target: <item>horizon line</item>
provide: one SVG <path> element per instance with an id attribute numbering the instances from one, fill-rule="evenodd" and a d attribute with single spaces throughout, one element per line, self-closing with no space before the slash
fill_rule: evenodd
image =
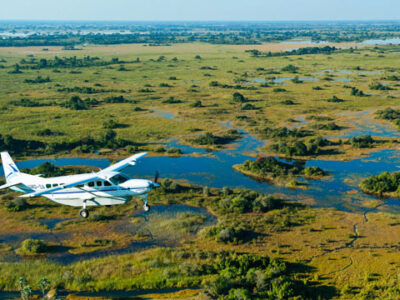
<path id="1" fill-rule="evenodd" d="M 287 20 L 226 20 L 130 20 L 126 20 L 100 19 L 96 20 L 74 19 L 5 19 L 0 21 L 0 23 L 21 21 L 34 22 L 149 22 L 147 23 L 156 22 L 211 22 L 266 22 L 400 22 L 400 19 L 309 19 Z"/>

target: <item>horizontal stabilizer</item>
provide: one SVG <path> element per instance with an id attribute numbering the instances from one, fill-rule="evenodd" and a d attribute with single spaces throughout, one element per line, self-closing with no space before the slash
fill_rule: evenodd
<path id="1" fill-rule="evenodd" d="M 0 190 L 3 189 L 9 188 L 15 186 L 22 184 L 21 182 L 11 182 L 13 183 L 8 183 L 0 186 Z"/>

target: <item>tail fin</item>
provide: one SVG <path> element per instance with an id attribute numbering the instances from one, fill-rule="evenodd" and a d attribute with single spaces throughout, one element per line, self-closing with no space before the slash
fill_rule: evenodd
<path id="1" fill-rule="evenodd" d="M 20 172 L 18 168 L 8 153 L 9 152 L 1 152 L 1 158 L 4 171 L 4 175 L 5 177 L 7 182 L 8 182 L 10 178 L 14 176 L 19 174 Z"/>

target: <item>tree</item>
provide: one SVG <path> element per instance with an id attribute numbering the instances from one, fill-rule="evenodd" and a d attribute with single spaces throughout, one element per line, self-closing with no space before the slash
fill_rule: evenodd
<path id="1" fill-rule="evenodd" d="M 83 110 L 87 109 L 87 105 L 79 96 L 75 95 L 74 97 L 73 95 L 65 105 L 67 107 L 73 110 Z"/>
<path id="2" fill-rule="evenodd" d="M 106 131 L 104 138 L 105 142 L 110 141 L 114 141 L 117 135 L 117 133 L 111 129 L 110 129 Z"/>
<path id="3" fill-rule="evenodd" d="M 43 299 L 45 296 L 46 290 L 47 290 L 50 284 L 50 281 L 46 278 L 45 277 L 41 278 L 38 282 L 38 285 L 42 293 Z"/>
<path id="4" fill-rule="evenodd" d="M 233 92 L 233 101 L 236 102 L 241 103 L 246 102 L 246 98 L 240 93 L 239 92 L 235 92 L 234 94 Z"/>
<path id="5" fill-rule="evenodd" d="M 28 283 L 25 277 L 21 277 L 18 279 L 18 283 L 20 291 L 21 299 L 24 300 L 29 300 L 30 297 L 32 293 L 32 289 L 28 284 Z"/>

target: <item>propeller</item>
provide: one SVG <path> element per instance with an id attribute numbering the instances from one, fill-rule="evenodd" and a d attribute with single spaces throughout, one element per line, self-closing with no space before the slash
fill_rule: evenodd
<path id="1" fill-rule="evenodd" d="M 154 179 L 150 184 L 153 189 L 158 187 L 161 185 L 158 182 L 159 174 L 159 173 L 160 172 L 156 171 Z"/>
<path id="2" fill-rule="evenodd" d="M 156 183 L 158 183 L 159 173 L 157 170 L 155 174 L 154 181 Z"/>

